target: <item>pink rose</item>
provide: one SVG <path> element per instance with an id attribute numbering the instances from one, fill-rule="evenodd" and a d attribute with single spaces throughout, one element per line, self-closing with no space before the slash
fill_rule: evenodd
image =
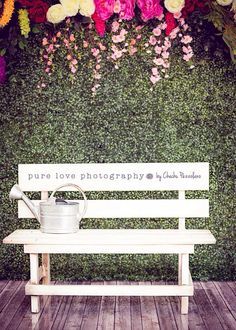
<path id="1" fill-rule="evenodd" d="M 116 21 L 115 20 L 112 24 L 112 32 L 117 32 L 119 28 L 120 24 Z"/>

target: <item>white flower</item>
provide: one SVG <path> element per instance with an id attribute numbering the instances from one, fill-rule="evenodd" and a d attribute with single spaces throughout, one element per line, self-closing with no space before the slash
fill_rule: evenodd
<path id="1" fill-rule="evenodd" d="M 216 0 L 218 4 L 222 6 L 226 6 L 230 5 L 233 1 L 234 0 Z"/>
<path id="2" fill-rule="evenodd" d="M 66 16 L 69 17 L 77 15 L 77 14 L 79 10 L 80 4 L 80 0 L 60 0 L 61 5 L 62 5 Z"/>
<path id="3" fill-rule="evenodd" d="M 164 3 L 166 9 L 170 12 L 174 14 L 175 13 L 180 13 L 183 8 L 185 4 L 185 0 L 165 0 Z"/>
<path id="4" fill-rule="evenodd" d="M 66 15 L 63 8 L 61 4 L 57 4 L 50 7 L 47 12 L 47 18 L 48 22 L 50 22 L 54 24 L 59 23 L 65 19 Z"/>
<path id="5" fill-rule="evenodd" d="M 88 17 L 92 15 L 95 11 L 95 5 L 93 0 L 80 0 L 80 10 L 79 10 L 81 15 Z"/>

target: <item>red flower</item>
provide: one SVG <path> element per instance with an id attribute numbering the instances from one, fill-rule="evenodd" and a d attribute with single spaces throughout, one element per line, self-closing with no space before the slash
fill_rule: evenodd
<path id="1" fill-rule="evenodd" d="M 99 35 L 99 36 L 103 37 L 105 33 L 106 25 L 105 26 L 105 21 L 101 19 L 97 12 L 95 10 L 95 12 L 92 16 L 93 21 L 94 19 L 95 24 L 95 28 L 96 30 Z"/>
<path id="2" fill-rule="evenodd" d="M 31 20 L 36 23 L 42 23 L 46 21 L 46 14 L 48 10 L 49 6 L 47 3 L 41 0 L 35 0 L 31 1 L 27 0 L 18 0 L 19 3 L 24 7 L 28 8 L 29 16 L 30 20 Z"/>
<path id="3" fill-rule="evenodd" d="M 169 12 L 168 11 L 165 15 L 165 18 L 167 26 L 165 32 L 167 36 L 171 33 L 171 32 L 176 26 L 176 22 L 173 14 Z"/>
<path id="4" fill-rule="evenodd" d="M 182 11 L 182 16 L 185 18 L 195 10 L 198 9 L 200 9 L 201 12 L 206 13 L 207 9 L 208 11 L 207 0 L 185 0 L 185 5 Z"/>

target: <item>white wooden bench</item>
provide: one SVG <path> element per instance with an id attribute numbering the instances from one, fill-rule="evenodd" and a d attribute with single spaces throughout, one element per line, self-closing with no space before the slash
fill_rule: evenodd
<path id="1" fill-rule="evenodd" d="M 139 200 L 89 200 L 87 212 L 85 218 L 179 218 L 178 229 L 80 229 L 76 234 L 46 234 L 38 230 L 17 230 L 5 238 L 3 242 L 9 244 L 24 244 L 24 253 L 30 253 L 30 280 L 27 284 L 25 290 L 26 294 L 31 296 L 31 311 L 37 314 L 40 310 L 39 296 L 46 295 L 139 296 L 181 296 L 181 314 L 188 314 L 188 298 L 193 295 L 193 285 L 189 267 L 189 254 L 194 253 L 194 244 L 214 244 L 216 240 L 209 230 L 192 230 L 185 228 L 185 218 L 209 217 L 209 206 L 208 199 L 185 199 L 185 190 L 208 190 L 209 180 L 209 163 L 125 163 L 119 164 L 30 164 L 19 165 L 19 184 L 23 191 L 40 191 L 42 200 L 47 199 L 48 193 L 61 184 L 70 182 L 79 184 L 84 191 L 170 191 L 177 190 L 179 199 Z M 178 274 L 178 285 L 141 285 L 137 286 L 117 285 L 102 286 L 96 285 L 50 285 L 50 253 L 69 253 L 88 254 L 92 253 L 121 254 L 152 254 L 156 253 L 167 254 L 178 254 L 179 265 Z M 18 201 L 18 218 L 34 218 L 32 214 L 22 201 Z M 39 254 L 43 264 L 39 265 Z M 68 186 L 67 190 L 74 190 Z M 41 201 L 35 201 L 36 205 Z"/>

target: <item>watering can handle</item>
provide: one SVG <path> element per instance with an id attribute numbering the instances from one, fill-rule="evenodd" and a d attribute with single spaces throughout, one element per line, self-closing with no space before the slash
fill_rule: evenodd
<path id="1" fill-rule="evenodd" d="M 70 186 L 74 187 L 80 191 L 84 199 L 84 205 L 83 212 L 80 214 L 79 214 L 82 219 L 85 214 L 87 210 L 87 207 L 88 205 L 86 196 L 83 190 L 77 185 L 73 183 L 67 183 L 69 184 L 65 184 L 61 185 L 54 190 L 50 196 L 51 199 L 57 191 L 58 190 L 64 187 Z"/>

